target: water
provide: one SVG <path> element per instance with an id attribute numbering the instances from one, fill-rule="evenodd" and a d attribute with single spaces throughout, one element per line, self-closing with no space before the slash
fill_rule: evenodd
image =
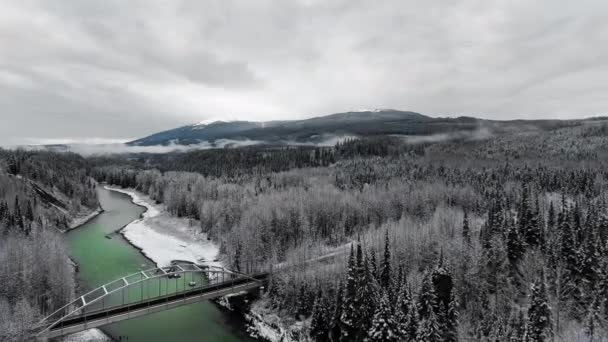
<path id="1" fill-rule="evenodd" d="M 128 196 L 98 187 L 99 202 L 106 211 L 79 228 L 68 232 L 67 237 L 71 257 L 79 264 L 78 281 L 80 288 L 79 292 L 85 292 L 126 275 L 157 267 L 154 263 L 146 258 L 140 251 L 129 244 L 117 231 L 140 216 L 146 209 L 133 204 Z M 208 342 L 255 341 L 244 333 L 242 321 L 230 314 L 222 311 L 208 301 L 201 302 L 105 326 L 101 330 L 118 340 L 120 336 L 127 337 L 129 342 L 146 341 L 204 341 Z M 105 237 L 110 234 L 111 240 Z"/>

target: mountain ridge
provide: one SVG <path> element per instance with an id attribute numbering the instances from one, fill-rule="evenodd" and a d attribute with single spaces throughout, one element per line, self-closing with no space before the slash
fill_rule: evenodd
<path id="1" fill-rule="evenodd" d="M 482 128 L 498 132 L 504 132 L 522 129 L 532 129 L 549 130 L 583 122 L 592 119 L 564 120 L 549 119 L 543 120 L 514 120 L 502 121 L 477 118 L 469 116 L 449 117 L 432 117 L 416 112 L 391 109 L 374 109 L 343 112 L 297 120 L 249 121 L 242 120 L 228 121 L 217 120 L 208 123 L 204 122 L 175 128 L 153 134 L 127 143 L 130 146 L 145 146 L 194 145 L 202 143 L 214 143 L 218 141 L 234 141 L 276 144 L 317 144 L 328 138 L 393 134 L 398 135 L 426 135 L 473 131 Z"/>
<path id="2" fill-rule="evenodd" d="M 314 137 L 328 135 L 371 134 L 375 131 L 379 132 L 388 130 L 387 124 L 398 122 L 427 122 L 434 119 L 419 113 L 386 109 L 380 110 L 354 111 L 339 113 L 298 120 L 248 121 L 241 120 L 231 121 L 225 121 L 219 120 L 208 123 L 191 124 L 156 133 L 127 143 L 132 146 L 171 145 L 170 144 L 188 145 L 224 139 L 241 140 L 261 140 L 273 142 L 284 141 L 294 141 L 305 142 L 314 140 Z M 361 125 L 372 123 L 376 125 L 371 129 L 363 129 Z"/>

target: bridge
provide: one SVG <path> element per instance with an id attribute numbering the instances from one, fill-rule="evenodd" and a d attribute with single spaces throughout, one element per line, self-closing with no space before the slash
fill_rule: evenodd
<path id="1" fill-rule="evenodd" d="M 54 338 L 149 314 L 190 304 L 207 299 L 211 299 L 263 287 L 267 280 L 268 273 L 259 273 L 251 275 L 229 270 L 222 267 L 204 266 L 193 264 L 176 264 L 171 266 L 144 270 L 121 278 L 96 288 L 70 302 L 47 317 L 40 322 L 37 336 L 39 340 Z"/>

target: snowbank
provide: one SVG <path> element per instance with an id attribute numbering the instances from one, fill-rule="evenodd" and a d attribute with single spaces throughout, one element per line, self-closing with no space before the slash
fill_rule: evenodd
<path id="1" fill-rule="evenodd" d="M 91 329 L 81 332 L 72 334 L 65 337 L 60 340 L 63 342 L 93 342 L 91 341 L 98 342 L 110 342 L 113 340 L 102 332 L 98 329 Z"/>
<path id="2" fill-rule="evenodd" d="M 280 318 L 274 311 L 267 308 L 265 299 L 254 302 L 250 309 L 250 312 L 245 315 L 249 325 L 248 331 L 252 337 L 274 342 L 288 342 L 305 341 L 307 335 L 305 332 L 304 322 L 298 321 L 291 324 L 286 323 L 284 319 Z"/>
<path id="3" fill-rule="evenodd" d="M 121 234 L 133 245 L 141 249 L 142 253 L 155 262 L 160 267 L 169 265 L 174 260 L 180 260 L 217 266 L 222 266 L 217 260 L 219 252 L 218 246 L 208 239 L 206 234 L 202 233 L 196 224 L 191 224 L 191 220 L 187 219 L 171 217 L 162 205 L 157 205 L 149 197 L 130 189 L 126 190 L 105 186 L 106 189 L 123 193 L 129 195 L 134 203 L 147 209 L 140 219 L 133 221 L 121 230 Z"/>
<path id="4" fill-rule="evenodd" d="M 93 211 L 88 214 L 80 216 L 74 217 L 68 226 L 70 230 L 78 227 L 86 223 L 104 211 L 103 210 L 100 206 L 97 209 Z"/>

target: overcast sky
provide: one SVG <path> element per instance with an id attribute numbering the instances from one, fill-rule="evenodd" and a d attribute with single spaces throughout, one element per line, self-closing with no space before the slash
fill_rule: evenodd
<path id="1" fill-rule="evenodd" d="M 256 120 L 302 118 L 362 108 L 396 108 L 436 116 L 470 115 L 488 118 L 570 118 L 608 114 L 608 1 L 506 0 L 502 1 L 316 0 L 125 1 L 121 0 L 35 1 L 0 1 L 0 144 L 75 141 L 106 142 L 134 138 L 189 123 L 212 119 L 235 119 Z"/>

